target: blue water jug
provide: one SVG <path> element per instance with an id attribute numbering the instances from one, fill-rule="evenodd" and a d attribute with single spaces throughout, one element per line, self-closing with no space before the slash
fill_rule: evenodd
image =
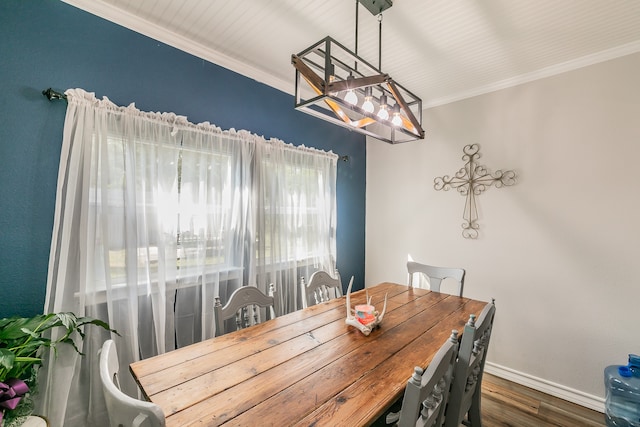
<path id="1" fill-rule="evenodd" d="M 640 355 L 629 354 L 629 362 L 627 366 L 615 365 L 609 366 L 604 370 L 606 399 L 605 406 L 605 421 L 607 426 L 612 427 L 640 427 Z"/>

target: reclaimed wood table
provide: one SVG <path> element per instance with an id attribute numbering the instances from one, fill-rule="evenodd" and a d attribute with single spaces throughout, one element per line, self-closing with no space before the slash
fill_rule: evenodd
<path id="1" fill-rule="evenodd" d="M 130 369 L 147 399 L 159 405 L 165 413 L 167 426 L 250 426 L 365 426 L 373 422 L 401 396 L 415 366 L 426 367 L 454 328 L 461 332 L 471 313 L 479 315 L 486 303 L 469 299 L 391 283 L 383 283 L 366 289 L 375 306 L 381 310 L 384 295 L 388 294 L 387 310 L 381 325 L 368 336 L 345 324 L 346 312 L 345 297 L 340 298 L 288 314 L 252 327 L 234 332 L 131 364 Z M 366 303 L 366 292 L 362 290 L 351 294 L 351 306 Z"/>

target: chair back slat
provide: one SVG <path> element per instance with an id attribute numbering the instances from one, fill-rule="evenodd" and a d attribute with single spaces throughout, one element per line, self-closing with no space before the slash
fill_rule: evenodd
<path id="1" fill-rule="evenodd" d="M 270 287 L 269 295 L 266 295 L 256 287 L 250 286 L 244 286 L 234 291 L 226 304 L 222 306 L 219 296 L 215 298 L 214 311 L 216 326 L 216 337 L 231 331 L 225 329 L 226 320 L 231 319 L 235 319 L 235 323 L 236 329 L 243 329 L 260 323 L 267 318 L 273 319 L 279 314 L 278 301 L 273 283 Z M 262 316 L 261 311 L 261 307 L 268 308 L 268 316 Z"/>
<path id="2" fill-rule="evenodd" d="M 419 426 L 430 427 L 441 427 L 448 401 L 449 393 L 458 347 L 458 331 L 453 330 L 451 336 L 441 347 L 433 358 L 424 372 L 420 367 L 415 367 L 413 376 L 407 383 L 398 422 L 399 427 Z"/>
<path id="3" fill-rule="evenodd" d="M 343 296 L 341 279 L 338 271 L 336 269 L 335 277 L 333 277 L 323 270 L 318 270 L 312 274 L 307 284 L 302 276 L 300 282 L 303 308 L 313 305 L 328 301 L 332 299 Z"/>
<path id="4" fill-rule="evenodd" d="M 463 293 L 465 275 L 466 271 L 462 268 L 439 267 L 420 263 L 412 261 L 407 262 L 408 280 L 408 286 L 413 288 L 413 281 L 415 274 L 419 273 L 427 276 L 430 290 L 436 292 L 440 292 L 441 284 L 444 279 L 450 278 L 456 281 L 458 285 L 458 289 L 457 295 L 462 297 Z"/>
<path id="5" fill-rule="evenodd" d="M 481 385 L 487 353 L 495 315 L 495 305 L 493 301 L 486 305 L 477 320 L 475 315 L 471 315 L 469 320 L 465 326 L 460 345 L 457 360 L 454 371 L 454 375 L 449 402 L 445 417 L 445 427 L 458 427 L 467 416 L 466 423 L 474 427 L 481 427 L 480 411 Z"/>

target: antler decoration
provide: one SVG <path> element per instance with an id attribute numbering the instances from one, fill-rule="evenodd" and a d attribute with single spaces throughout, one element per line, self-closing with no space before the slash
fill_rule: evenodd
<path id="1" fill-rule="evenodd" d="M 367 337 L 382 321 L 386 311 L 388 294 L 385 294 L 384 304 L 382 312 L 380 313 L 374 310 L 372 319 L 368 321 L 364 319 L 355 316 L 356 310 L 352 308 L 350 299 L 352 286 L 354 277 L 352 276 L 350 280 L 346 295 L 346 303 L 347 315 L 345 323 L 354 327 L 361 331 Z M 367 305 L 370 305 L 371 301 L 371 297 L 369 297 L 367 291 Z"/>

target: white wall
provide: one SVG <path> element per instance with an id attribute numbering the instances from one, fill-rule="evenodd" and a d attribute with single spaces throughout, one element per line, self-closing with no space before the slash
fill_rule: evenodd
<path id="1" fill-rule="evenodd" d="M 408 253 L 417 261 L 444 266 L 461 266 L 467 270 L 464 296 L 487 301 L 496 297 L 497 313 L 488 362 L 542 385 L 569 390 L 569 400 L 581 394 L 602 406 L 604 366 L 626 363 L 628 353 L 640 353 L 640 257 L 640 167 L 640 53 L 537 81 L 427 110 L 424 119 L 426 140 L 393 146 L 374 140 L 367 141 L 366 286 L 385 281 L 406 282 L 406 262 Z M 460 235 L 465 198 L 453 190 L 437 191 L 433 188 L 434 177 L 453 174 L 463 166 L 462 146 L 475 143 L 480 144 L 480 163 L 491 169 L 515 169 L 519 181 L 514 187 L 490 188 L 478 197 L 480 234 L 478 240 L 466 240 Z"/>

